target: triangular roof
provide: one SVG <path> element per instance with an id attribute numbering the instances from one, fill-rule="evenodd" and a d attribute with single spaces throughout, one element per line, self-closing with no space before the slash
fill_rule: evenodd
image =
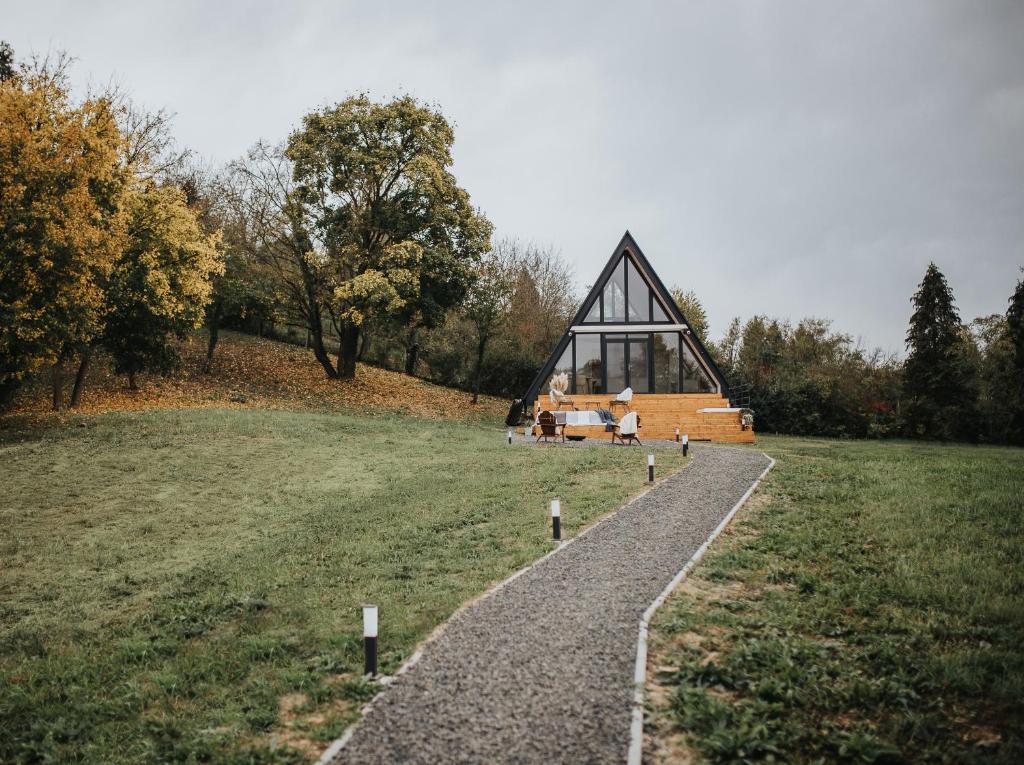
<path id="1" fill-rule="evenodd" d="M 660 324 L 685 326 L 684 339 L 702 362 L 702 366 L 714 376 L 723 397 L 728 397 L 727 384 L 724 376 L 700 339 L 689 328 L 689 323 L 665 286 L 628 230 L 624 234 L 548 360 L 540 370 L 523 397 L 525 406 L 531 406 L 537 395 L 540 387 L 551 373 L 572 339 L 572 328 L 586 324 L 595 325 L 587 319 L 612 275 L 623 257 L 628 257 L 637 267 L 638 272 L 668 318 L 666 322 L 658 321 L 634 323 L 634 331 L 656 331 L 654 327 Z M 616 325 L 614 332 L 629 332 L 627 325 Z"/>

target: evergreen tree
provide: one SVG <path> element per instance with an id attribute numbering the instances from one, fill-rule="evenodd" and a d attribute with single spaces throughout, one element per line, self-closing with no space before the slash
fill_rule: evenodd
<path id="1" fill-rule="evenodd" d="M 16 75 L 16 70 L 13 50 L 9 43 L 5 41 L 0 41 L 0 81 L 4 81 L 12 78 Z"/>
<path id="2" fill-rule="evenodd" d="M 1007 405 L 1010 422 L 1010 439 L 1017 444 L 1024 444 L 1024 280 L 1019 280 L 1014 293 L 1009 300 L 1010 305 L 1006 315 L 1007 333 L 1013 349 L 1011 366 L 1012 370 L 1012 387 L 1006 391 Z"/>
<path id="3" fill-rule="evenodd" d="M 967 332 L 961 323 L 951 290 L 942 274 L 932 262 L 912 300 L 915 309 L 911 318 L 906 341 L 909 354 L 904 367 L 904 384 L 906 399 L 906 424 L 911 435 L 942 439 L 972 439 L 977 437 L 977 376 Z"/>

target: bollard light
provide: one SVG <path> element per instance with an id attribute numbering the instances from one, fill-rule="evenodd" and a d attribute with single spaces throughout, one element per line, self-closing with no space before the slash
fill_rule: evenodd
<path id="1" fill-rule="evenodd" d="M 649 482 L 654 482 L 654 454 L 650 453 L 647 458 L 648 470 L 648 478 Z"/>
<path id="2" fill-rule="evenodd" d="M 551 500 L 550 507 L 552 525 L 553 541 L 561 541 L 560 515 L 560 499 L 556 497 Z"/>
<path id="3" fill-rule="evenodd" d="M 676 426 L 675 431 L 675 440 L 677 443 L 680 442 L 680 428 Z"/>
<path id="4" fill-rule="evenodd" d="M 510 428 L 507 433 L 508 444 L 511 445 L 513 436 L 513 432 Z"/>
<path id="5" fill-rule="evenodd" d="M 685 458 L 688 454 L 688 435 L 684 434 L 682 438 L 683 440 L 683 454 Z"/>
<path id="6" fill-rule="evenodd" d="M 377 676 L 377 650 L 378 628 L 378 607 L 374 605 L 363 605 L 364 669 L 364 675 Z"/>

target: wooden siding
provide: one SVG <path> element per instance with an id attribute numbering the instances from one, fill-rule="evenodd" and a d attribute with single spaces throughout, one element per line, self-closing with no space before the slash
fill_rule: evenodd
<path id="1" fill-rule="evenodd" d="M 631 411 L 636 411 L 640 418 L 639 438 L 662 439 L 674 439 L 676 426 L 693 441 L 700 440 L 729 443 L 754 443 L 754 433 L 752 429 L 743 430 L 738 412 L 699 413 L 698 409 L 729 407 L 729 402 L 717 393 L 693 393 L 689 394 L 635 394 L 629 405 Z M 577 409 L 609 408 L 610 396 L 576 395 L 572 397 Z M 610 439 L 603 426 L 567 426 L 565 434 Z M 537 398 L 534 405 L 534 414 L 552 407 L 548 396 Z M 615 416 L 620 419 L 625 410 L 619 405 L 615 410 Z"/>

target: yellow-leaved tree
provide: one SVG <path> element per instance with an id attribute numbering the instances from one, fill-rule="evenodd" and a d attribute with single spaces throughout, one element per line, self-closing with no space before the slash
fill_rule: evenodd
<path id="1" fill-rule="evenodd" d="M 224 271 L 219 233 L 207 234 L 202 230 L 195 211 L 188 206 L 184 192 L 176 187 L 143 180 L 129 189 L 124 196 L 125 246 L 116 259 L 105 286 L 106 308 L 102 342 L 113 358 L 116 371 L 128 375 L 130 388 L 135 388 L 135 374 L 144 371 L 167 371 L 175 365 L 178 359 L 172 340 L 200 327 L 211 295 L 213 277 Z"/>
<path id="2" fill-rule="evenodd" d="M 105 300 L 102 286 L 122 245 L 123 234 L 118 206 L 125 182 L 124 166 L 119 160 L 122 139 L 108 101 L 99 97 L 75 105 L 70 98 L 62 61 L 33 71 L 20 70 L 0 81 L 0 408 L 9 402 L 26 377 L 50 364 L 59 370 L 61 360 L 83 343 L 88 343 L 101 332 Z"/>

